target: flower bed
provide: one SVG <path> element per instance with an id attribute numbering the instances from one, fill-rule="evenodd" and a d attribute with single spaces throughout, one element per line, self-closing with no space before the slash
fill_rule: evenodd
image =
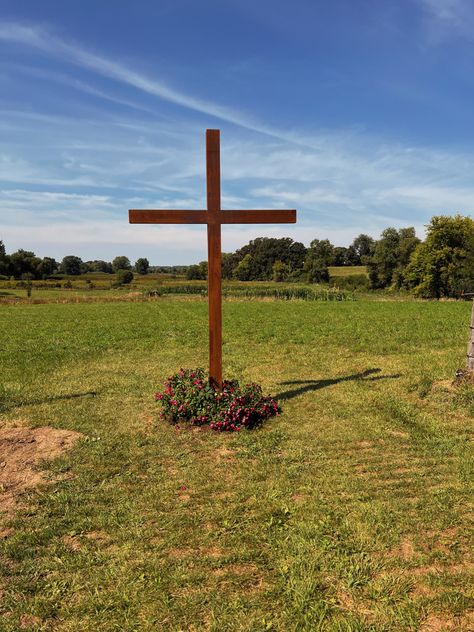
<path id="1" fill-rule="evenodd" d="M 280 412 L 277 402 L 269 396 L 264 396 L 261 388 L 258 384 L 252 383 L 242 386 L 236 381 L 223 381 L 222 391 L 216 391 L 210 383 L 207 373 L 202 368 L 196 369 L 182 369 L 176 374 L 168 377 L 164 384 L 164 391 L 155 393 L 155 399 L 161 402 L 162 406 L 161 417 L 175 424 L 186 421 L 196 425 L 209 424 L 212 429 L 218 431 L 238 431 L 244 428 L 250 429 L 259 425 L 266 419 Z"/>

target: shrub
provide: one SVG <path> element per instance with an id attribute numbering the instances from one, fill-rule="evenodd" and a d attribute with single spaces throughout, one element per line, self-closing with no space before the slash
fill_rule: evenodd
<path id="1" fill-rule="evenodd" d="M 120 286 L 124 285 L 129 284 L 133 281 L 134 276 L 132 271 L 127 269 L 118 269 L 116 275 L 116 282 L 115 280 L 114 286 Z"/>
<path id="2" fill-rule="evenodd" d="M 200 425 L 209 424 L 212 429 L 218 431 L 239 431 L 243 428 L 249 429 L 258 426 L 266 419 L 277 414 L 279 410 L 277 402 L 268 396 L 263 396 L 261 388 L 258 384 L 251 383 L 241 387 L 237 381 L 224 381 L 221 392 L 214 390 L 205 371 L 201 367 L 193 370 L 187 369 L 182 369 L 176 374 L 168 377 L 164 384 L 165 390 L 155 394 L 155 399 L 161 402 L 162 406 L 161 417 L 175 424 L 186 421 L 194 425 Z"/>
<path id="3" fill-rule="evenodd" d="M 369 280 L 366 274 L 355 274 L 352 275 L 332 277 L 330 281 L 330 286 L 345 290 L 357 290 L 364 291 L 369 290 Z"/>

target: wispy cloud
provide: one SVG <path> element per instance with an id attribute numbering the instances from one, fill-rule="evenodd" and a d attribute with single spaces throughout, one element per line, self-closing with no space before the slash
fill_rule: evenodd
<path id="1" fill-rule="evenodd" d="M 40 27 L 8 22 L 2 22 L 0 26 L 0 40 L 8 42 L 22 44 L 40 50 L 44 53 L 66 60 L 75 65 L 85 68 L 105 77 L 124 83 L 148 94 L 185 108 L 255 131 L 271 135 L 279 135 L 276 131 L 264 125 L 261 125 L 234 109 L 208 101 L 200 99 L 168 86 L 164 81 L 148 77 L 124 65 L 111 60 L 101 55 L 95 54 L 88 51 L 80 45 L 69 43 Z"/>
<path id="2" fill-rule="evenodd" d="M 432 41 L 438 41 L 451 36 L 462 36 L 470 40 L 474 39 L 474 3 L 470 0 L 416 0 L 423 10 L 428 19 L 427 27 L 429 36 Z"/>

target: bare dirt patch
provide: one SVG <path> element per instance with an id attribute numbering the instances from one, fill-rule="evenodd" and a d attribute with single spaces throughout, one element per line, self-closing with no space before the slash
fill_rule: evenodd
<path id="1" fill-rule="evenodd" d="M 434 615 L 430 615 L 420 627 L 420 632 L 446 632 L 452 630 L 461 630 L 457 626 L 453 620 L 440 616 Z"/>
<path id="2" fill-rule="evenodd" d="M 400 545 L 393 549 L 389 553 L 389 557 L 393 557 L 400 558 L 405 561 L 411 560 L 415 556 L 415 551 L 412 543 L 409 539 L 405 539 L 400 542 Z"/>
<path id="3" fill-rule="evenodd" d="M 40 461 L 54 459 L 71 448 L 82 435 L 78 432 L 47 427 L 37 428 L 11 427 L 9 428 L 0 428 L 0 505 L 3 511 L 7 511 L 13 508 L 22 492 L 44 482 L 44 474 L 36 467 Z"/>
<path id="4" fill-rule="evenodd" d="M 26 629 L 38 626 L 42 623 L 42 621 L 39 617 L 32 615 L 31 615 L 26 614 L 21 616 L 20 623 L 20 628 L 22 629 Z"/>
<path id="5" fill-rule="evenodd" d="M 65 546 L 69 549 L 73 551 L 78 551 L 82 548 L 80 540 L 77 537 L 68 535 L 64 535 L 61 539 Z"/>
<path id="6" fill-rule="evenodd" d="M 231 461 L 235 461 L 235 454 L 234 450 L 230 449 L 225 446 L 220 446 L 212 451 L 214 457 L 215 457 L 220 460 Z"/>

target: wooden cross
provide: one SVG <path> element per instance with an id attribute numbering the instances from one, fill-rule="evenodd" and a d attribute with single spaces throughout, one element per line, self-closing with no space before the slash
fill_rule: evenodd
<path id="1" fill-rule="evenodd" d="M 221 210 L 220 174 L 220 131 L 207 129 L 206 134 L 207 206 L 207 210 L 129 210 L 129 222 L 135 224 L 183 224 L 188 223 L 207 224 L 208 246 L 208 291 L 209 313 L 209 372 L 211 382 L 215 388 L 220 390 L 222 386 L 222 319 L 221 296 L 221 224 L 230 224 L 243 223 L 250 224 L 273 223 L 296 223 L 296 210 Z"/>

